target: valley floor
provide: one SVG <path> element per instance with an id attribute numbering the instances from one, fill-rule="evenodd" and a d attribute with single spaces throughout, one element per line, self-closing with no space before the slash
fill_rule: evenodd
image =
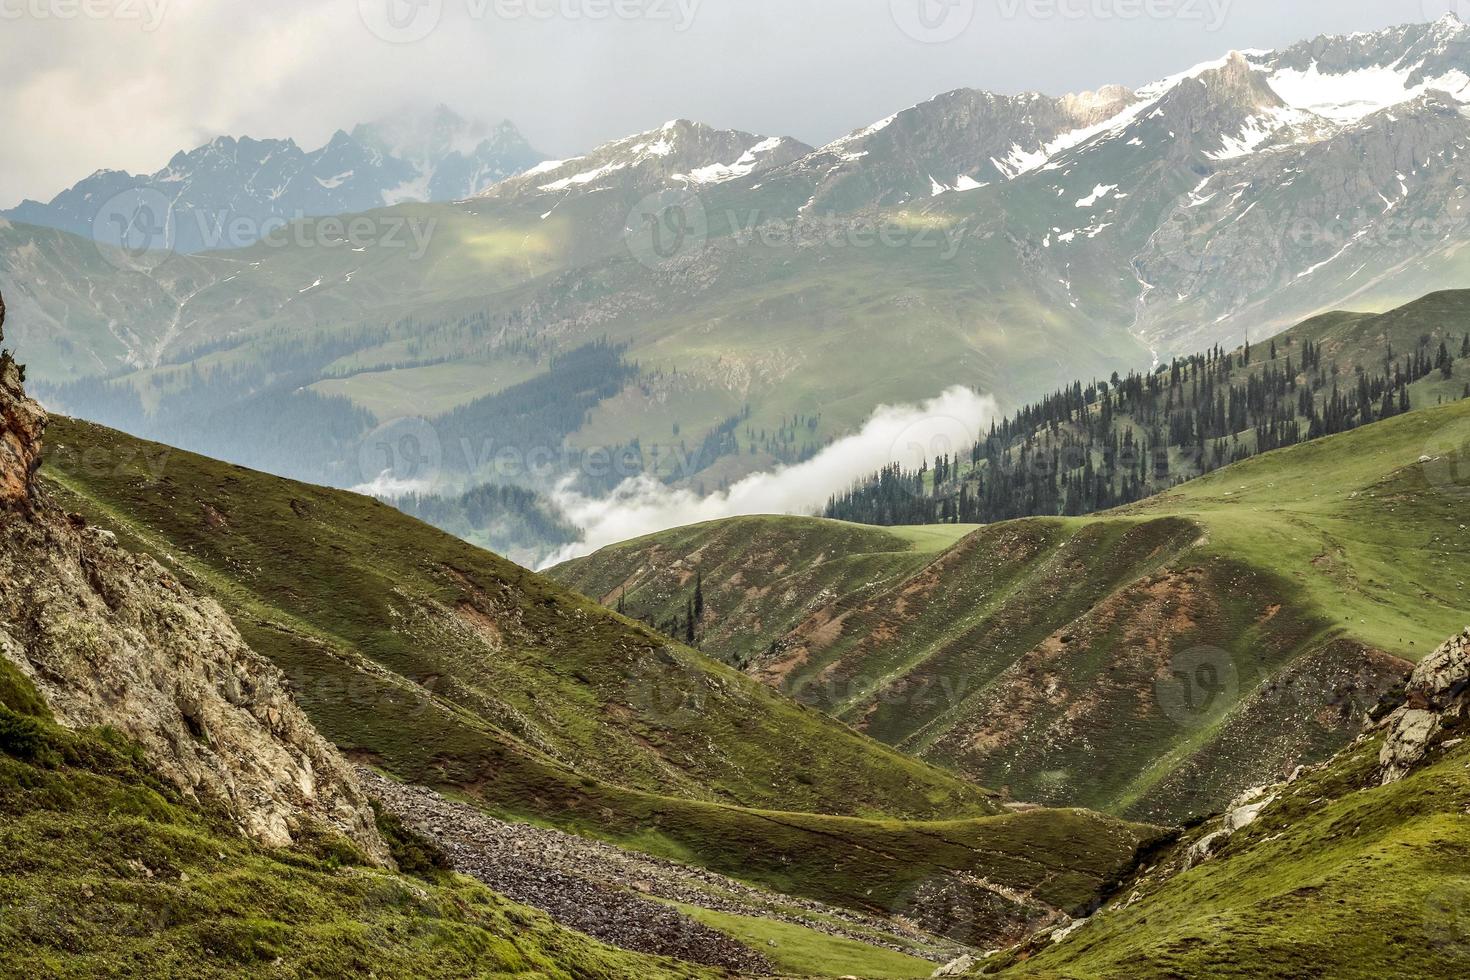
<path id="1" fill-rule="evenodd" d="M 369 792 L 410 827 L 444 849 L 457 869 L 513 900 L 544 911 L 560 924 L 619 948 L 735 970 L 747 976 L 786 975 L 793 965 L 784 946 L 816 948 L 824 955 L 838 958 L 865 977 L 922 977 L 966 952 L 966 948 L 926 934 L 898 920 L 880 918 L 756 888 L 721 875 L 546 828 L 495 820 L 470 804 L 455 802 L 427 788 L 401 785 L 363 766 L 358 776 Z M 768 939 L 753 948 L 737 939 L 741 923 L 784 924 L 789 943 Z M 718 922 L 728 933 L 703 922 Z"/>

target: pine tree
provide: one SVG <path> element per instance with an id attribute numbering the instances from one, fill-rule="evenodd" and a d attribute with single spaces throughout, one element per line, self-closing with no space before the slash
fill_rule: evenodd
<path id="1" fill-rule="evenodd" d="M 693 603 L 693 611 L 696 622 L 702 622 L 704 615 L 704 596 L 702 588 L 702 572 L 696 570 L 696 584 Z"/>
<path id="2" fill-rule="evenodd" d="M 696 638 L 695 622 L 692 599 L 686 605 L 685 630 L 685 643 L 689 646 L 694 646 Z"/>

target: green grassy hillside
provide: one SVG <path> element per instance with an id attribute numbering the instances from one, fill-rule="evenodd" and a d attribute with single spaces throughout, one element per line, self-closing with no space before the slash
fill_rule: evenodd
<path id="1" fill-rule="evenodd" d="M 1465 541 L 1470 402 L 1409 414 L 1349 433 L 1258 457 L 1122 511 L 1076 519 L 1033 519 L 985 527 L 935 556 L 904 547 L 901 532 L 801 519 L 758 519 L 686 529 L 619 546 L 551 571 L 553 576 L 589 594 L 659 618 L 685 606 L 697 572 L 705 595 L 702 648 L 883 740 L 1023 798 L 1172 821 L 1219 806 L 1248 785 L 1332 753 L 1354 733 L 1361 713 L 1419 657 L 1459 626 L 1470 568 Z"/>
<path id="2" fill-rule="evenodd" d="M 288 672 L 298 699 L 319 728 L 344 750 L 405 780 L 439 787 L 506 817 L 551 823 L 829 902 L 882 911 L 901 910 L 918 885 L 957 873 L 1011 885 L 1068 906 L 1085 905 L 1151 830 L 1080 813 L 1001 815 L 992 793 L 862 736 L 559 586 L 361 496 L 300 485 L 143 442 L 93 425 L 57 418 L 49 434 L 45 484 L 61 504 L 118 533 L 127 547 L 150 552 L 192 586 L 219 599 L 251 645 Z M 1017 921 L 1025 906 L 977 886 L 1000 920 Z"/>
<path id="3" fill-rule="evenodd" d="M 269 851 L 243 840 L 228 815 L 183 799 L 149 771 L 137 751 L 107 730 L 67 731 L 55 725 L 33 688 L 0 657 L 0 973 L 9 976 L 359 977 L 368 975 L 455 978 L 472 975 L 565 978 L 681 977 L 714 976 L 714 972 L 615 950 L 555 925 L 540 913 L 512 904 L 469 879 L 429 870 L 417 878 L 372 867 L 344 840 L 321 837 L 283 851 Z"/>
<path id="4" fill-rule="evenodd" d="M 1470 829 L 1464 803 L 1470 795 L 1470 746 L 1450 744 L 1431 755 L 1432 763 L 1398 783 L 1382 788 L 1375 783 L 1380 737 L 1366 741 L 1324 769 L 1295 782 L 1257 822 L 1235 834 L 1213 860 L 1174 877 L 1159 872 L 1129 883 L 1107 910 L 1063 942 L 991 958 L 977 975 L 1014 977 L 1259 978 L 1267 977 L 1404 978 L 1464 976 L 1470 965 L 1470 877 L 1466 874 Z"/>

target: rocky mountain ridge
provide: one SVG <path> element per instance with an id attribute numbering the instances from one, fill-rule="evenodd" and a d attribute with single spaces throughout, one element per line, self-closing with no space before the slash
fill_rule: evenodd
<path id="1" fill-rule="evenodd" d="M 324 146 L 308 152 L 293 140 L 222 136 L 194 149 L 177 153 L 164 168 L 149 175 L 102 169 L 45 203 L 29 200 L 1 214 L 10 220 L 58 229 L 135 252 L 162 249 L 183 253 L 247 247 L 281 225 L 304 217 L 358 213 L 406 202 L 451 201 L 466 198 L 544 160 L 508 120 L 493 128 L 464 119 L 442 106 L 426 117 L 408 115 L 336 132 Z"/>
<path id="2" fill-rule="evenodd" d="M 660 128 L 603 144 L 584 156 L 542 162 L 519 177 L 508 179 L 481 193 L 484 198 L 499 200 L 522 200 L 544 196 L 559 200 L 613 190 L 634 198 L 662 191 L 692 188 L 760 175 L 805 156 L 812 148 L 788 137 L 769 137 L 736 131 L 718 130 L 701 123 L 676 118 Z"/>

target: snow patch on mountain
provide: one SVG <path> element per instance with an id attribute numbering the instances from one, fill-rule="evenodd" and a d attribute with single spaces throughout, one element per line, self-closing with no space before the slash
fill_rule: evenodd
<path id="1" fill-rule="evenodd" d="M 1288 107 L 1276 107 L 1267 109 L 1249 118 L 1239 132 L 1223 136 L 1222 148 L 1218 151 L 1206 154 L 1213 160 L 1222 161 L 1237 159 L 1251 154 L 1272 141 L 1280 134 L 1311 123 L 1314 118 L 1311 113 Z"/>
<path id="2" fill-rule="evenodd" d="M 698 184 L 718 183 L 746 176 L 754 172 L 760 164 L 763 157 L 785 145 L 787 141 L 780 137 L 772 137 L 761 141 L 750 148 L 738 160 L 730 164 L 716 164 L 696 169 L 684 175 L 677 175 Z"/>
<path id="3" fill-rule="evenodd" d="M 1118 190 L 1118 185 L 1108 185 L 1098 184 L 1090 194 L 1076 202 L 1076 208 L 1090 208 Z"/>
<path id="4" fill-rule="evenodd" d="M 1413 100 L 1431 89 L 1444 91 L 1460 102 L 1470 102 L 1470 77 L 1463 71 L 1455 70 L 1417 84 L 1411 81 L 1423 68 L 1423 64 L 1400 66 L 1377 65 L 1337 74 L 1322 73 L 1319 63 L 1314 62 L 1307 70 L 1283 69 L 1270 76 L 1270 85 L 1288 105 L 1342 124 L 1356 123 L 1372 114 Z"/>

